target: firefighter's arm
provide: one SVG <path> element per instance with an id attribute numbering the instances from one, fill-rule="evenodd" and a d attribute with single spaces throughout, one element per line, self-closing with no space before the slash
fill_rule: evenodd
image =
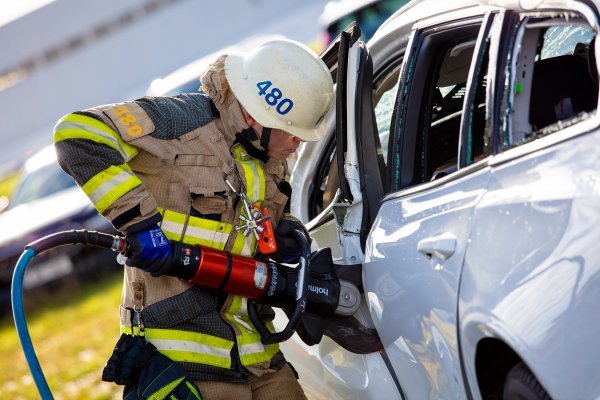
<path id="1" fill-rule="evenodd" d="M 98 211 L 111 222 L 116 229 L 123 232 L 132 226 L 141 223 L 154 224 L 160 220 L 156 201 L 127 163 L 139 153 L 134 143 L 134 139 L 151 132 L 154 128 L 151 119 L 137 116 L 133 112 L 139 112 L 137 104 L 133 102 L 110 105 L 66 115 L 58 121 L 54 131 L 54 140 L 59 164 L 67 173 L 71 175 L 90 199 Z"/>

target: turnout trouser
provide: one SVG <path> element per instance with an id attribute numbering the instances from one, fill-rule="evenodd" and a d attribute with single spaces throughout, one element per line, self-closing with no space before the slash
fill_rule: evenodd
<path id="1" fill-rule="evenodd" d="M 249 384 L 234 383 L 218 381 L 195 381 L 201 392 L 203 400 L 277 400 L 281 399 L 290 400 L 305 400 L 307 399 L 291 367 L 287 364 L 282 369 L 274 373 L 267 373 L 261 376 L 252 376 Z"/>

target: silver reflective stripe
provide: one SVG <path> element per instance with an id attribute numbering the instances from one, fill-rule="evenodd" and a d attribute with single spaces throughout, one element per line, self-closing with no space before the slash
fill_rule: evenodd
<path id="1" fill-rule="evenodd" d="M 118 174 L 114 175 L 107 181 L 103 183 L 90 193 L 87 194 L 94 204 L 96 204 L 100 202 L 102 198 L 112 191 L 114 189 L 118 187 L 124 183 L 128 180 L 135 176 L 132 171 L 121 170 Z M 92 179 L 97 179 L 98 175 Z"/>
<path id="2" fill-rule="evenodd" d="M 240 355 L 249 355 L 254 354 L 261 353 L 265 351 L 265 347 L 262 343 L 258 342 L 254 343 L 246 344 L 239 346 L 239 351 Z"/>
<path id="3" fill-rule="evenodd" d="M 186 232 L 186 236 L 191 236 L 200 239 L 208 241 L 223 243 L 227 242 L 228 234 L 226 233 L 220 233 L 213 230 L 196 227 L 188 225 Z M 170 220 L 165 217 L 162 222 L 161 227 L 163 231 L 171 233 L 180 235 L 183 230 L 184 226 L 183 224 Z"/>
<path id="4" fill-rule="evenodd" d="M 113 149 L 119 151 L 121 155 L 126 161 L 130 160 L 133 154 L 128 154 L 123 148 L 115 136 L 94 127 L 86 124 L 73 122 L 69 121 L 60 122 L 54 130 L 73 129 L 82 130 L 86 131 L 91 132 L 108 140 L 113 144 Z"/>
<path id="5" fill-rule="evenodd" d="M 213 239 L 207 239 L 217 242 L 225 244 L 229 235 L 228 233 L 219 232 L 194 226 L 188 225 L 186 232 L 186 236 L 191 236 L 201 238 L 211 237 Z M 207 236 L 209 231 L 211 236 Z"/>
<path id="6" fill-rule="evenodd" d="M 230 350 L 199 343 L 193 341 L 158 339 L 148 339 L 158 350 L 163 351 L 173 350 L 203 355 L 208 354 L 226 359 L 230 359 Z"/>
<path id="7" fill-rule="evenodd" d="M 254 254 L 255 248 L 255 240 L 254 235 L 251 234 L 246 237 L 242 251 L 239 255 L 247 256 L 251 256 Z"/>
<path id="8" fill-rule="evenodd" d="M 257 166 L 255 162 L 247 161 L 241 161 L 248 168 L 244 168 L 246 174 L 250 173 L 250 170 L 252 174 L 253 184 L 248 188 L 247 189 L 247 193 L 251 200 L 256 202 L 262 200 L 261 193 L 261 188 L 264 187 L 264 182 L 261 181 L 260 175 L 257 169 Z M 246 176 L 246 180 L 248 181 L 248 176 Z"/>

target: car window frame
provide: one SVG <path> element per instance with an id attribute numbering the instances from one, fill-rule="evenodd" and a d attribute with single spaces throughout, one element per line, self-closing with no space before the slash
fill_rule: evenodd
<path id="1" fill-rule="evenodd" d="M 524 18 L 531 16 L 538 18 L 555 14 L 561 14 L 576 12 L 583 17 L 594 31 L 597 38 L 600 34 L 600 23 L 598 10 L 586 4 L 575 2 L 569 5 L 564 2 L 555 2 L 551 7 L 547 6 L 533 13 L 525 11 L 521 12 L 507 11 L 506 15 L 511 22 L 504 25 L 502 35 L 511 40 L 505 40 L 503 44 L 503 55 L 501 77 L 506 83 L 503 88 L 497 87 L 502 102 L 500 106 L 501 110 L 495 135 L 496 141 L 493 152 L 497 155 L 507 153 L 517 155 L 527 154 L 540 148 L 540 142 L 536 146 L 532 144 L 543 140 L 548 146 L 565 139 L 556 138 L 555 140 L 549 138 L 557 135 L 570 137 L 586 133 L 600 125 L 599 109 L 600 99 L 599 94 L 595 112 L 591 113 L 586 120 L 570 121 L 562 127 L 557 127 L 552 133 L 540 136 L 524 143 L 508 145 L 505 140 L 511 134 L 503 129 L 510 129 L 510 115 L 511 107 L 509 95 L 514 88 L 514 81 L 510 79 L 511 67 L 511 57 L 520 43 L 516 43 L 517 32 L 521 27 Z M 502 156 L 502 160 L 513 158 L 509 156 Z M 517 151 L 521 146 L 526 148 Z M 566 130 L 567 134 L 560 134 Z M 496 164 L 499 160 L 494 160 Z M 595 58 L 598 59 L 598 53 Z"/>
<path id="2" fill-rule="evenodd" d="M 415 72 L 418 68 L 419 57 L 425 37 L 428 32 L 436 32 L 443 29 L 463 28 L 472 25 L 479 25 L 479 33 L 483 27 L 487 13 L 483 12 L 443 22 L 437 21 L 435 25 L 428 25 L 421 23 L 413 28 L 410 37 L 400 74 L 400 82 L 396 103 L 398 107 L 394 114 L 390 131 L 390 139 L 388 145 L 388 169 L 386 186 L 390 194 L 400 191 L 410 190 L 412 192 L 422 187 L 431 187 L 431 181 L 407 186 L 408 174 L 411 180 L 414 169 L 415 143 L 417 134 L 405 135 L 404 132 L 416 132 L 418 128 L 418 117 L 411 115 L 416 110 L 420 110 L 424 94 L 420 91 L 411 91 L 415 84 Z M 448 181 L 445 177 L 434 181 L 438 184 Z M 427 73 L 423 73 L 422 80 L 427 78 Z M 479 37 L 476 46 L 480 46 Z M 454 176 L 456 173 L 448 176 Z"/>

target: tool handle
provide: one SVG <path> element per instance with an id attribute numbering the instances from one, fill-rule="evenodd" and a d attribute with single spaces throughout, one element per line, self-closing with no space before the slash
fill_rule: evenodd
<path id="1" fill-rule="evenodd" d="M 259 235 L 258 243 L 259 251 L 264 255 L 273 253 L 277 251 L 277 247 L 275 239 L 272 225 L 271 220 L 266 207 L 262 211 L 262 216 L 266 218 L 261 224 L 264 229 Z"/>
<path id="2" fill-rule="evenodd" d="M 298 268 L 298 274 L 295 301 L 296 302 L 294 308 L 289 315 L 289 321 L 281 332 L 270 332 L 265 323 L 261 320 L 258 312 L 257 305 L 254 301 L 249 299 L 247 305 L 248 314 L 250 319 L 260 336 L 262 344 L 272 344 L 282 342 L 289 339 L 292 336 L 299 324 L 306 307 L 306 294 L 308 278 L 308 274 L 310 269 L 310 245 L 304 233 L 294 228 L 291 233 L 303 250 Z"/>

